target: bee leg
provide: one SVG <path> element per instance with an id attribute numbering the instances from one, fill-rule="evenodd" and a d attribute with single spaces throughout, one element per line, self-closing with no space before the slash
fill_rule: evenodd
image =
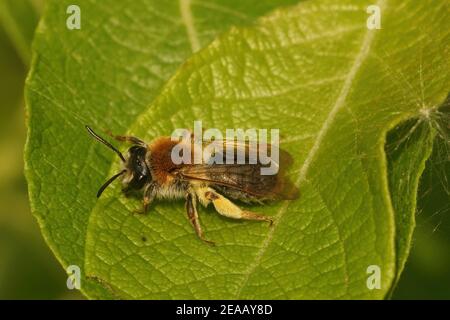
<path id="1" fill-rule="evenodd" d="M 273 224 L 273 220 L 269 217 L 249 211 L 243 210 L 236 205 L 232 202 L 223 196 L 219 194 L 212 189 L 208 187 L 204 192 L 204 196 L 207 200 L 212 202 L 217 212 L 222 215 L 230 218 L 237 219 L 264 221 L 269 222 L 270 226 Z"/>
<path id="2" fill-rule="evenodd" d="M 137 213 L 142 214 L 146 214 L 148 209 L 148 207 L 153 201 L 155 197 L 154 189 L 154 185 L 150 183 L 151 184 L 147 184 L 144 189 L 144 194 L 142 202 L 143 206 L 142 211 L 138 210 L 134 211 Z"/>
<path id="3" fill-rule="evenodd" d="M 119 135 L 115 135 L 110 131 L 108 130 L 104 132 L 113 138 L 118 141 L 132 143 L 130 144 L 135 144 L 139 145 L 146 146 L 146 143 L 140 139 L 136 137 L 132 136 L 125 136 Z"/>
<path id="4" fill-rule="evenodd" d="M 202 240 L 208 244 L 213 245 L 215 245 L 215 243 L 211 241 L 206 239 L 203 234 L 198 215 L 196 205 L 196 195 L 192 193 L 187 193 L 186 198 L 186 209 L 188 217 L 195 230 L 198 237 Z"/>

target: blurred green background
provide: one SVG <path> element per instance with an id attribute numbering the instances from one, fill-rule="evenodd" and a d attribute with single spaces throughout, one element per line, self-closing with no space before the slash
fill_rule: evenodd
<path id="1" fill-rule="evenodd" d="M 42 11 L 44 0 L 0 0 L 0 186 L 0 299 L 79 299 L 83 298 L 78 292 L 66 289 L 66 274 L 45 243 L 40 233 L 37 223 L 30 212 L 27 196 L 26 182 L 23 173 L 23 149 L 26 135 L 23 90 L 25 78 L 31 61 L 31 42 L 35 26 Z M 421 182 L 418 207 L 417 223 L 411 255 L 398 286 L 393 295 L 393 299 L 450 299 L 450 216 L 449 185 L 447 179 L 450 168 L 448 141 L 441 140 L 435 149 Z"/>
<path id="2" fill-rule="evenodd" d="M 23 172 L 23 149 L 26 136 L 24 103 L 23 92 L 24 82 L 31 59 L 31 40 L 40 14 L 43 8 L 43 0 L 0 0 L 0 155 L 0 299 L 66 299 L 83 298 L 79 292 L 68 290 L 66 286 L 66 277 L 65 273 L 43 240 L 37 223 L 30 212 L 27 195 L 27 187 Z"/>

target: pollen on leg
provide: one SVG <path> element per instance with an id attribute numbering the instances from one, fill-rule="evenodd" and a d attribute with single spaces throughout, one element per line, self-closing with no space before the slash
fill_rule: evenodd
<path id="1" fill-rule="evenodd" d="M 231 218 L 236 219 L 240 219 L 260 221 L 268 221 L 272 226 L 273 220 L 269 217 L 249 211 L 243 210 L 236 205 L 225 197 L 210 189 L 204 192 L 204 197 L 212 202 L 217 212 L 222 215 Z"/>

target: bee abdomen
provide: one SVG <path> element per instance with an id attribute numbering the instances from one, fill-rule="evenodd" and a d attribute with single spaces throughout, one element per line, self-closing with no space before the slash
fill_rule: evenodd
<path id="1" fill-rule="evenodd" d="M 264 199 L 263 197 L 250 194 L 233 188 L 228 188 L 230 187 L 216 185 L 213 188 L 220 193 L 227 197 L 247 203 L 256 203 L 260 204 L 269 199 Z"/>

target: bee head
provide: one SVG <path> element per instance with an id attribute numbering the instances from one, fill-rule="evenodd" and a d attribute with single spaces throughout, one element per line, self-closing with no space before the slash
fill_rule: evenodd
<path id="1" fill-rule="evenodd" d="M 145 184 L 151 180 L 151 176 L 150 171 L 145 161 L 147 152 L 147 148 L 143 146 L 137 145 L 133 145 L 128 151 L 128 157 L 125 162 L 125 166 L 126 174 L 123 180 L 124 186 L 123 191 L 138 190 L 142 188 Z"/>
<path id="2" fill-rule="evenodd" d="M 97 140 L 105 145 L 116 153 L 120 158 L 124 164 L 124 169 L 107 180 L 100 188 L 97 193 L 98 198 L 110 184 L 120 176 L 124 175 L 123 180 L 123 191 L 126 192 L 132 190 L 140 190 L 145 184 L 151 180 L 151 176 L 150 171 L 145 161 L 147 150 L 145 146 L 138 144 L 133 145 L 128 151 L 128 156 L 126 159 L 122 154 L 122 153 L 107 141 L 94 132 L 88 125 L 86 128 L 91 135 Z"/>

